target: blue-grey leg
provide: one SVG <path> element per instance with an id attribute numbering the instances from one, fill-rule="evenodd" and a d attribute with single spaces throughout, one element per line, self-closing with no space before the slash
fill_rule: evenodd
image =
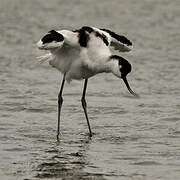
<path id="1" fill-rule="evenodd" d="M 88 79 L 85 79 L 83 91 L 81 102 L 82 102 L 82 105 L 84 112 L 87 122 L 89 131 L 89 136 L 92 137 L 92 133 L 89 121 L 87 111 L 87 105 L 85 97 L 86 93 Z"/>
<path id="2" fill-rule="evenodd" d="M 63 101 L 62 94 L 65 81 L 66 72 L 63 77 L 63 78 L 60 90 L 58 96 L 58 119 L 57 134 L 57 140 L 59 140 L 60 128 L 60 115 Z"/>

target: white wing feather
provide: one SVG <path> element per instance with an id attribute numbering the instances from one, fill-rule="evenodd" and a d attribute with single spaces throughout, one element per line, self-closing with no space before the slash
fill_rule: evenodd
<path id="1" fill-rule="evenodd" d="M 37 57 L 36 57 L 39 63 L 41 64 L 45 62 L 48 62 L 54 59 L 53 55 L 51 53 L 47 53 L 47 54 Z"/>
<path id="2" fill-rule="evenodd" d="M 121 52 L 127 52 L 132 50 L 133 46 L 132 47 L 132 42 L 126 37 L 122 35 L 119 35 L 109 30 L 105 29 L 99 29 L 99 33 L 100 32 L 106 36 L 110 44 L 110 46 L 111 46 L 116 50 L 120 51 Z M 107 35 L 108 33 L 108 37 Z"/>

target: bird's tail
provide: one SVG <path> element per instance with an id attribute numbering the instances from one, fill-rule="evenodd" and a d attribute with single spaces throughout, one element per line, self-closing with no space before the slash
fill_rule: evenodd
<path id="1" fill-rule="evenodd" d="M 37 57 L 36 57 L 39 63 L 41 64 L 45 62 L 48 62 L 54 59 L 53 55 L 51 53 L 47 53 L 47 54 Z"/>

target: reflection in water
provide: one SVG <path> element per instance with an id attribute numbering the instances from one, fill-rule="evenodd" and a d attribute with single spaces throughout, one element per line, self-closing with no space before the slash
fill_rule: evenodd
<path id="1" fill-rule="evenodd" d="M 82 141 L 82 139 L 76 142 L 68 141 L 69 142 L 64 142 L 61 140 L 54 145 L 52 147 L 45 151 L 46 156 L 42 161 L 36 168 L 37 174 L 35 177 L 40 178 L 59 178 L 57 177 L 72 179 L 87 179 L 99 176 L 99 179 L 103 179 L 103 175 L 99 174 L 99 175 L 91 173 L 86 172 L 85 173 L 84 168 L 90 165 L 86 157 L 87 156 L 86 152 L 88 151 L 91 140 L 88 136 L 86 138 L 86 135 Z M 65 146 L 74 146 L 74 145 L 78 147 L 79 148 L 76 152 L 75 150 L 71 152 L 67 150 Z"/>

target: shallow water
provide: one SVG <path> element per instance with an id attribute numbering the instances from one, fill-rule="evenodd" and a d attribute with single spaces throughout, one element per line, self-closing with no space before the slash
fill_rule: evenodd
<path id="1" fill-rule="evenodd" d="M 180 85 L 179 81 L 180 77 L 179 47 L 180 35 L 179 31 L 180 25 L 179 18 L 180 14 L 178 0 L 151 0 L 137 1 L 133 3 L 129 0 L 124 1 L 120 0 L 109 1 L 81 0 L 70 1 L 56 0 L 52 1 L 42 0 L 23 1 L 19 0 L 0 0 L 0 30 L 1 34 L 0 41 L 0 159 L 0 174 L 2 180 L 21 179 L 93 179 L 114 180 L 121 179 L 126 180 L 143 179 L 174 180 L 180 178 Z M 72 28 L 80 27 L 85 24 L 111 29 L 128 36 L 134 43 L 133 52 L 120 54 L 131 62 L 133 66 L 133 70 L 128 77 L 131 87 L 140 95 L 139 99 L 132 97 L 125 88 L 123 82 L 110 74 L 102 74 L 90 79 L 88 84 L 87 99 L 89 116 L 94 136 L 90 140 L 87 135 L 88 131 L 80 101 L 83 85 L 83 81 L 74 81 L 70 84 L 65 84 L 64 95 L 64 102 L 62 112 L 62 133 L 60 142 L 56 143 L 57 109 L 57 96 L 62 75 L 46 64 L 40 66 L 35 58 L 43 53 L 36 49 L 35 43 L 39 40 L 44 33 L 51 29 Z"/>

